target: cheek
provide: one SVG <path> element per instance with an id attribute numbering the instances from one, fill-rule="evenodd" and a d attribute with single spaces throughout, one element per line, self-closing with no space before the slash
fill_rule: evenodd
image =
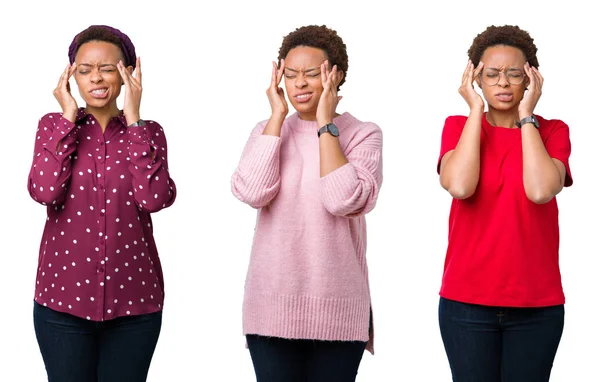
<path id="1" fill-rule="evenodd" d="M 518 97 L 519 101 L 522 98 L 526 90 L 527 86 L 527 84 L 522 84 L 518 86 L 516 90 L 515 88 L 515 93 Z"/>
<path id="2" fill-rule="evenodd" d="M 121 91 L 120 90 L 123 84 L 123 82 L 119 74 L 109 79 L 110 87 L 114 89 L 113 90 L 117 91 Z"/>
<path id="3" fill-rule="evenodd" d="M 319 76 L 318 78 L 313 78 L 309 81 L 309 85 L 313 90 L 316 93 L 321 94 L 323 90 L 323 85 L 321 80 Z"/>

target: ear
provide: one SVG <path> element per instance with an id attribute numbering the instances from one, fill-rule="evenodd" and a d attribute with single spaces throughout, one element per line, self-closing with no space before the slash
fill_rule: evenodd
<path id="1" fill-rule="evenodd" d="M 345 72 L 341 71 L 339 71 L 338 74 L 338 83 L 342 81 L 345 76 Z"/>

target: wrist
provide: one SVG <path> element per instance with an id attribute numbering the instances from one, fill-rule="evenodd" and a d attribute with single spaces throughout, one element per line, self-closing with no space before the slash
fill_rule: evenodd
<path id="1" fill-rule="evenodd" d="M 277 124 L 280 126 L 282 125 L 285 120 L 286 116 L 286 114 L 282 113 L 272 113 L 272 114 L 269 119 L 269 122 L 272 122 Z"/>
<path id="2" fill-rule="evenodd" d="M 484 107 L 482 106 L 480 107 L 475 107 L 470 109 L 469 116 L 482 118 L 481 117 L 483 116 L 484 112 Z"/>
<path id="3" fill-rule="evenodd" d="M 140 121 L 141 119 L 139 115 L 140 114 L 132 116 L 131 117 L 127 116 L 126 117 L 126 121 L 128 126 L 129 126 L 136 123 Z"/>
<path id="4" fill-rule="evenodd" d="M 532 114 L 529 114 L 522 118 L 518 121 L 515 121 L 516 126 L 523 129 L 524 128 L 528 128 L 525 126 L 529 125 L 534 128 L 539 129 L 540 125 L 538 120 L 536 116 Z"/>
<path id="5" fill-rule="evenodd" d="M 141 118 L 139 119 L 134 121 L 130 123 L 128 121 L 127 126 L 128 127 L 142 127 L 146 125 L 146 122 L 142 119 Z"/>
<path id="6" fill-rule="evenodd" d="M 328 124 L 334 123 L 333 122 L 333 118 L 321 118 L 317 117 L 316 122 L 317 120 L 317 128 L 319 129 Z"/>
<path id="7" fill-rule="evenodd" d="M 65 110 L 67 111 L 63 111 L 62 116 L 65 119 L 71 122 L 75 122 L 75 121 L 77 114 L 77 110 Z"/>
<path id="8" fill-rule="evenodd" d="M 533 110 L 525 109 L 520 109 L 519 111 L 518 109 L 519 119 L 519 120 L 523 120 L 522 119 L 533 115 Z"/>

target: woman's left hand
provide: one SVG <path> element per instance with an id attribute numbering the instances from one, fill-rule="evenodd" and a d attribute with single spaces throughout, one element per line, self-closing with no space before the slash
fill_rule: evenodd
<path id="1" fill-rule="evenodd" d="M 333 65 L 333 69 L 329 70 L 329 63 L 326 59 L 321 65 L 321 78 L 323 86 L 323 91 L 320 97 L 316 114 L 318 125 L 320 127 L 332 122 L 335 115 L 337 106 L 342 97 L 337 95 L 338 86 L 343 77 L 343 73 L 337 72 L 337 65 Z"/>
<path id="2" fill-rule="evenodd" d="M 518 110 L 521 118 L 532 115 L 536 105 L 540 98 L 542 93 L 543 78 L 537 68 L 533 67 L 527 62 L 524 67 L 526 75 L 529 79 L 529 84 L 528 89 L 522 100 L 520 102 Z"/>
<path id="3" fill-rule="evenodd" d="M 134 75 L 128 71 L 121 60 L 117 65 L 125 86 L 125 90 L 123 112 L 126 118 L 127 124 L 130 125 L 140 120 L 140 107 L 142 92 L 142 75 L 140 58 L 136 58 L 136 64 L 135 75 Z"/>

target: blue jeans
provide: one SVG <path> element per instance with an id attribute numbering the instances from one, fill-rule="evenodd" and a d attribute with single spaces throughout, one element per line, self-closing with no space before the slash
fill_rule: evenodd
<path id="1" fill-rule="evenodd" d="M 367 343 L 358 341 L 328 341 L 306 340 L 295 340 L 254 335 L 246 335 L 247 341 L 258 382 L 351 382 L 355 381 L 358 369 Z"/>
<path id="2" fill-rule="evenodd" d="M 463 303 L 441 298 L 439 305 L 439 323 L 442 337 L 452 373 L 454 382 L 548 382 L 555 355 L 561 338 L 564 324 L 564 305 L 535 308 L 492 307 Z"/>
<path id="3" fill-rule="evenodd" d="M 144 315 L 123 317 L 101 322 L 89 321 L 69 314 L 58 312 L 34 302 L 34 324 L 37 339 L 47 372 L 49 382 L 145 382 L 160 331 L 163 311 Z"/>

